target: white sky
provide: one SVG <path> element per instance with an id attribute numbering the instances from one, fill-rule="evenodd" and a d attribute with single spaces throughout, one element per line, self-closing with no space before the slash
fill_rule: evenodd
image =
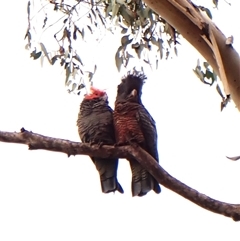
<path id="1" fill-rule="evenodd" d="M 231 219 L 212 213 L 201 208 L 163 187 L 160 195 L 150 193 L 142 198 L 131 198 L 131 174 L 127 161 L 120 160 L 118 178 L 126 193 L 122 195 L 117 193 L 106 195 L 101 193 L 98 174 L 88 157 L 80 156 L 67 158 L 65 154 L 45 151 L 28 151 L 26 145 L 0 143 L 0 240 L 85 240 L 139 240 L 163 240 L 167 241 L 178 240 L 190 241 L 211 240 L 239 240 L 240 223 L 235 223 Z M 198 56 L 196 51 L 182 40 L 182 45 L 178 47 L 179 57 L 161 62 L 158 71 L 151 73 L 143 91 L 143 102 L 155 119 L 158 127 L 160 163 L 169 173 L 188 185 L 207 195 L 225 202 L 240 203 L 240 162 L 230 162 L 225 156 L 239 155 L 240 116 L 232 102 L 224 111 L 220 112 L 220 98 L 213 87 L 205 86 L 196 78 L 191 69 L 195 67 Z M 5 1 L 3 12 L 0 17 L 2 25 L 1 38 L 2 69 L 0 95 L 0 131 L 19 131 L 21 127 L 44 135 L 79 141 L 76 122 L 80 101 L 79 96 L 69 95 L 64 88 L 64 75 L 57 65 L 53 67 L 46 64 L 41 69 L 39 61 L 32 61 L 24 48 L 25 44 L 23 40 L 27 25 L 26 18 L 26 1 L 17 1 L 13 4 Z M 115 50 L 120 42 L 110 35 L 108 41 L 104 40 L 96 57 L 98 61 L 98 70 L 95 81 L 95 86 L 107 88 L 110 102 L 112 106 L 115 98 L 115 87 L 121 79 L 115 68 L 114 58 Z M 236 22 L 240 7 L 239 1 L 232 1 L 232 8 L 220 0 L 219 12 L 213 11 L 215 21 L 227 36 L 234 35 L 234 47 L 240 52 L 240 37 Z M 200 1 L 203 6 L 207 2 L 211 5 L 211 1 Z"/>

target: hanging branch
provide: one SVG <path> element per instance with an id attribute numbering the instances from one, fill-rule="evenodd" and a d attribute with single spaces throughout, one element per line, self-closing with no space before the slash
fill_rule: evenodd
<path id="1" fill-rule="evenodd" d="M 231 204 L 219 201 L 211 198 L 186 185 L 170 175 L 146 152 L 141 147 L 125 146 L 118 147 L 110 146 L 102 146 L 85 144 L 57 138 L 48 137 L 28 131 L 23 128 L 22 127 L 21 132 L 4 132 L 0 131 L 0 141 L 4 142 L 24 144 L 28 145 L 29 150 L 37 150 L 41 149 L 45 150 L 65 153 L 69 156 L 74 155 L 89 155 L 103 158 L 114 157 L 122 158 L 133 157 L 137 159 L 141 165 L 151 173 L 160 184 L 180 195 L 203 208 L 208 210 L 231 218 L 235 221 L 240 221 L 240 204 Z"/>

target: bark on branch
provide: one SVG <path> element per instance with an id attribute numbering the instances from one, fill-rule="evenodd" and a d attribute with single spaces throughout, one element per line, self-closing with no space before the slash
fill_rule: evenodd
<path id="1" fill-rule="evenodd" d="M 226 37 L 211 20 L 211 19 L 204 15 L 199 8 L 189 0 L 144 0 L 146 4 L 165 19 L 169 23 L 191 44 L 194 46 L 213 68 L 220 78 L 222 80 L 226 95 L 230 94 L 239 110 L 240 110 L 240 59 L 239 55 L 232 46 L 226 44 Z"/>
<path id="2" fill-rule="evenodd" d="M 203 208 L 208 210 L 231 218 L 235 221 L 240 221 L 240 204 L 230 204 L 213 199 L 191 188 L 170 175 L 147 153 L 139 147 L 127 146 L 118 147 L 110 146 L 104 146 L 100 147 L 97 145 L 92 145 L 55 138 L 53 138 L 30 132 L 22 128 L 20 132 L 4 132 L 0 131 L 0 141 L 4 142 L 24 144 L 28 145 L 30 150 L 36 150 L 40 149 L 66 153 L 68 156 L 73 155 L 88 155 L 101 157 L 105 158 L 110 157 L 126 158 L 130 156 L 136 158 L 142 166 L 148 170 L 156 179 L 160 184 L 173 191 Z"/>

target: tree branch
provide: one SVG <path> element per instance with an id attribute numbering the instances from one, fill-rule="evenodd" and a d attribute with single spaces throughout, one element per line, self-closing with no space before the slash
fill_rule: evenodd
<path id="1" fill-rule="evenodd" d="M 169 23 L 191 44 L 192 44 L 207 61 L 218 75 L 223 82 L 226 95 L 231 94 L 231 96 L 240 111 L 240 59 L 239 55 L 232 46 L 226 44 L 226 37 L 212 21 L 210 18 L 206 17 L 196 5 L 189 0 L 144 0 L 146 4 L 165 19 Z"/>
<path id="2" fill-rule="evenodd" d="M 141 165 L 149 171 L 156 179 L 160 184 L 180 195 L 203 208 L 208 210 L 231 218 L 235 221 L 240 221 L 240 204 L 230 204 L 213 199 L 191 188 L 170 175 L 146 152 L 141 147 L 125 146 L 120 147 L 108 146 L 102 146 L 100 149 L 98 145 L 92 145 L 55 138 L 45 136 L 28 131 L 23 128 L 22 127 L 21 132 L 4 132 L 0 131 L 0 141 L 4 142 L 24 144 L 28 145 L 30 150 L 44 149 L 44 150 L 60 152 L 66 153 L 68 156 L 73 155 L 87 155 L 96 156 L 104 158 L 109 157 L 115 157 L 122 158 L 133 157 L 137 159 Z"/>

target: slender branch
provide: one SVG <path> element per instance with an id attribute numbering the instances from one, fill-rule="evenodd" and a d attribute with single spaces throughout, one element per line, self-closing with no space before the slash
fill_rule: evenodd
<path id="1" fill-rule="evenodd" d="M 87 155 L 96 156 L 104 158 L 109 157 L 115 157 L 122 158 L 133 157 L 137 159 L 141 165 L 149 171 L 156 179 L 160 183 L 164 186 L 203 208 L 208 210 L 231 218 L 235 221 L 240 221 L 240 204 L 231 204 L 219 201 L 211 198 L 186 185 L 170 175 L 146 152 L 141 147 L 125 146 L 120 147 L 108 146 L 99 147 L 98 145 L 92 145 L 55 138 L 45 136 L 28 131 L 23 128 L 22 127 L 21 132 L 4 132 L 0 131 L 0 141 L 4 142 L 24 144 L 28 145 L 30 150 L 44 149 L 44 150 L 60 152 L 66 153 L 68 156 L 73 155 Z"/>

